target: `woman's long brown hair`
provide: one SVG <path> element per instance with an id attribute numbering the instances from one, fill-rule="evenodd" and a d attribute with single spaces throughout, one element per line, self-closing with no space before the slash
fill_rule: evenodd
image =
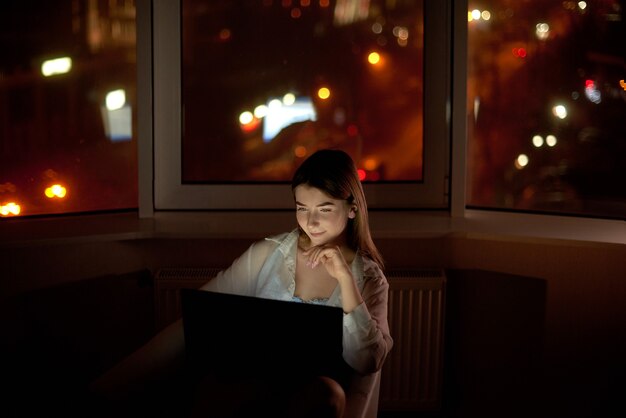
<path id="1" fill-rule="evenodd" d="M 347 227 L 348 239 L 348 244 L 352 250 L 357 251 L 373 260 L 383 269 L 384 263 L 381 255 L 374 243 L 370 234 L 367 206 L 362 185 L 359 179 L 356 167 L 350 155 L 343 151 L 331 149 L 323 149 L 315 152 L 304 161 L 296 171 L 292 180 L 292 192 L 298 186 L 304 184 L 319 189 L 335 199 L 346 200 L 350 205 L 354 204 L 357 209 L 355 218 L 349 220 Z"/>

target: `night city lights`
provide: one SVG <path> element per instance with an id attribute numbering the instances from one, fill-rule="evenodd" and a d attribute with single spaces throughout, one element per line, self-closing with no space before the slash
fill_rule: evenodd
<path id="1" fill-rule="evenodd" d="M 365 182 L 422 184 L 428 153 L 424 140 L 438 124 L 423 106 L 439 93 L 426 84 L 424 70 L 432 60 L 424 55 L 426 32 L 424 1 L 322 0 L 270 0 L 224 3 L 201 0 L 180 0 L 180 34 L 175 34 L 180 51 L 180 76 L 160 101 L 180 96 L 181 107 L 174 112 L 180 120 L 180 182 L 201 185 L 237 183 L 286 183 L 300 160 L 321 147 L 336 147 L 348 151 L 363 171 Z M 623 178 L 626 99 L 623 2 L 608 0 L 599 2 L 543 0 L 524 1 L 486 0 L 469 3 L 458 17 L 467 25 L 468 204 L 477 207 L 528 208 L 541 211 L 608 212 L 608 216 L 620 215 L 626 195 L 617 178 Z M 20 47 L 4 42 L 5 57 L 0 69 L 0 115 L 6 122 L 0 133 L 0 185 L 11 184 L 11 188 L 0 187 L 0 202 L 15 204 L 4 212 L 19 216 L 129 208 L 137 206 L 137 156 L 138 110 L 137 65 L 136 10 L 134 2 L 74 2 L 58 7 L 46 4 L 37 9 L 15 5 L 11 19 L 18 23 L 1 27 L 4 40 L 20 39 Z M 66 199 L 53 183 L 82 198 Z M 609 173 L 605 167 L 617 167 L 618 173 Z M 57 177 L 44 174 L 51 166 Z M 531 185 L 535 193 L 524 193 Z"/>
<path id="2" fill-rule="evenodd" d="M 4 7 L 0 19 L 0 44 L 3 54 L 0 70 L 0 117 L 4 122 L 0 134 L 0 211 L 2 217 L 47 215 L 136 208 L 137 202 L 136 107 L 136 55 L 135 4 L 133 0 L 121 2 L 92 2 L 78 1 L 55 3 L 42 2 L 32 3 L 11 2 Z M 68 199 L 69 194 L 80 193 L 80 199 Z"/>
<path id="3" fill-rule="evenodd" d="M 14 202 L 8 202 L 6 203 L 0 204 L 0 216 L 6 217 L 7 216 L 15 216 L 20 214 L 21 210 L 21 206 L 18 204 Z"/>
<path id="4" fill-rule="evenodd" d="M 63 57 L 45 61 L 41 64 L 41 73 L 46 77 L 68 73 L 72 67 L 72 59 L 68 57 Z"/>
<path id="5" fill-rule="evenodd" d="M 321 147 L 330 146 L 344 149 L 351 154 L 359 166 L 373 154 L 380 162 L 376 175 L 369 171 L 365 181 L 421 181 L 423 126 L 421 117 L 423 82 L 420 62 L 423 54 L 423 4 L 421 0 L 399 3 L 345 0 L 333 2 L 316 0 L 311 2 L 274 0 L 218 8 L 208 0 L 183 0 L 183 25 L 191 29 L 183 32 L 182 96 L 185 103 L 184 121 L 183 180 L 194 183 L 287 181 L 300 160 Z M 224 24 L 208 30 L 203 21 L 208 18 L 217 21 L 227 20 L 230 35 L 227 40 L 219 36 Z M 204 44 L 204 39 L 220 39 L 219 43 Z M 215 65 L 216 54 L 225 65 Z M 219 101 L 207 101 L 207 97 L 220 97 Z M 259 22 L 254 25 L 247 24 L 249 18 Z M 212 12 L 206 16 L 200 9 Z"/>
<path id="6" fill-rule="evenodd" d="M 62 199 L 66 196 L 67 192 L 67 189 L 63 186 L 59 184 L 55 184 L 45 189 L 44 193 L 46 197 L 51 198 L 57 198 Z"/>
<path id="7" fill-rule="evenodd" d="M 468 18 L 469 56 L 468 95 L 474 106 L 468 110 L 473 121 L 470 148 L 476 151 L 469 163 L 476 169 L 470 187 L 472 191 L 471 204 L 476 206 L 516 208 L 562 212 L 593 212 L 596 192 L 599 200 L 610 198 L 605 210 L 616 217 L 626 212 L 626 196 L 619 177 L 624 178 L 624 172 L 611 174 L 603 169 L 608 162 L 612 167 L 623 166 L 623 157 L 626 153 L 620 138 L 626 137 L 622 121 L 626 115 L 626 100 L 623 63 L 626 58 L 621 35 L 624 30 L 623 2 L 534 1 L 515 4 L 493 0 L 469 5 Z M 489 11 L 489 20 L 484 20 L 483 11 Z"/>

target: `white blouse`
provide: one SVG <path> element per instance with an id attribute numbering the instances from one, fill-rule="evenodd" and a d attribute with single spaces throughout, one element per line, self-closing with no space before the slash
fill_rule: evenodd
<path id="1" fill-rule="evenodd" d="M 388 282 L 378 265 L 372 260 L 357 253 L 352 263 L 351 269 L 364 302 L 351 312 L 344 314 L 343 327 L 343 358 L 357 373 L 351 383 L 350 393 L 355 393 L 360 400 L 351 398 L 348 393 L 347 416 L 362 417 L 367 416 L 360 404 L 370 402 L 371 390 L 377 380 L 384 361 L 393 344 L 389 331 L 387 315 Z M 298 228 L 293 231 L 274 236 L 254 243 L 226 269 L 204 285 L 202 289 L 220 292 L 290 301 L 294 299 L 297 245 L 299 234 Z M 331 306 L 342 307 L 340 287 L 338 285 L 326 303 Z"/>

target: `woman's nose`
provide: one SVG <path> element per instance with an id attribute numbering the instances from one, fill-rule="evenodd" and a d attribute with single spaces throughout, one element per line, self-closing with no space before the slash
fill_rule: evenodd
<path id="1" fill-rule="evenodd" d="M 312 213 L 311 213 L 308 218 L 307 226 L 314 226 L 319 224 L 318 218 L 316 214 Z"/>

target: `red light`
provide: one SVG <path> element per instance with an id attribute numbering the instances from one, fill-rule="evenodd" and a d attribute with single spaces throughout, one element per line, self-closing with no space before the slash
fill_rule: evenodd
<path id="1" fill-rule="evenodd" d="M 590 79 L 588 79 L 585 81 L 585 85 L 586 89 L 594 89 L 595 85 L 594 81 Z"/>
<path id="2" fill-rule="evenodd" d="M 243 131 L 247 133 L 251 132 L 257 129 L 260 125 L 260 120 L 256 118 L 254 118 L 251 122 L 246 124 L 240 125 L 240 126 L 242 130 Z"/>
<path id="3" fill-rule="evenodd" d="M 360 181 L 362 181 L 366 178 L 366 174 L 365 170 L 361 169 L 359 169 L 357 170 L 358 176 Z"/>
<path id="4" fill-rule="evenodd" d="M 355 125 L 352 124 L 347 127 L 347 132 L 349 136 L 356 136 L 358 133 L 358 127 Z"/>
<path id="5" fill-rule="evenodd" d="M 512 51 L 513 55 L 519 58 L 525 58 L 527 54 L 525 48 L 513 48 Z"/>

